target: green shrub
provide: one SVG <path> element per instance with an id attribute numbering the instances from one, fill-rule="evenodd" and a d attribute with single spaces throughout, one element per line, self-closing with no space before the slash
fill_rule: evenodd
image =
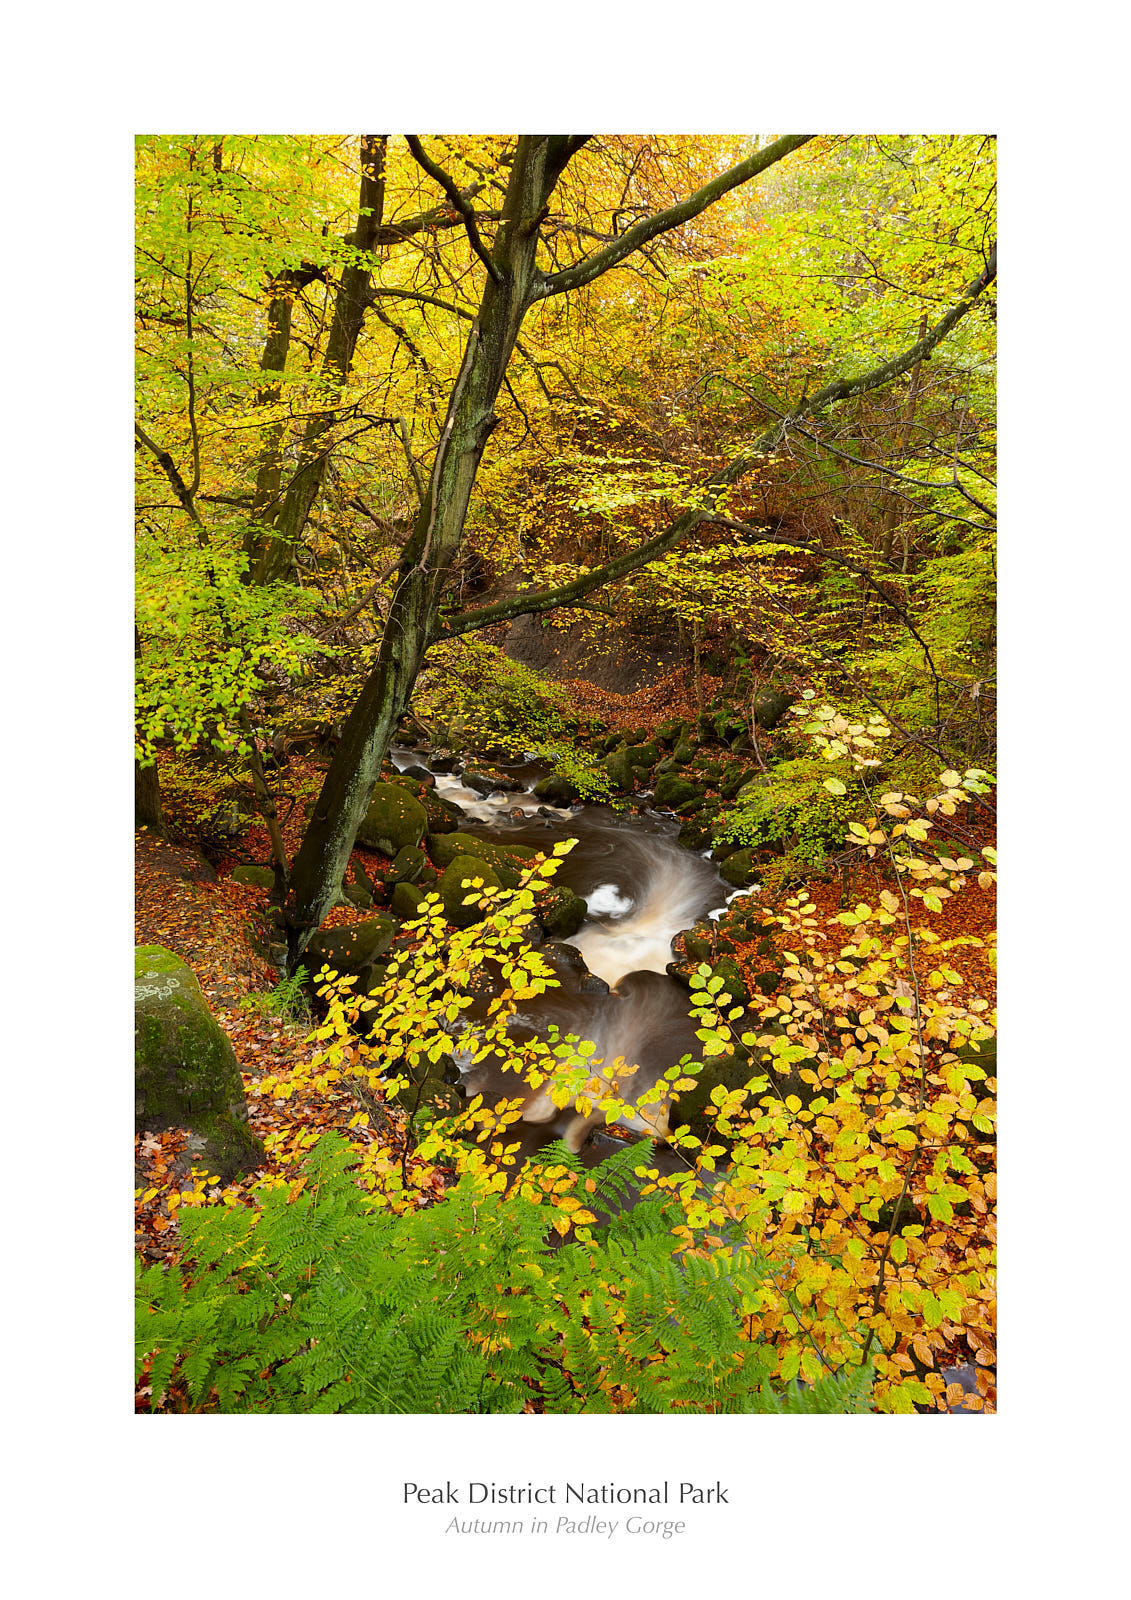
<path id="1" fill-rule="evenodd" d="M 746 849 L 772 848 L 780 853 L 789 853 L 796 863 L 816 867 L 822 866 L 828 854 L 843 847 L 846 825 L 859 808 L 848 796 L 835 796 L 824 786 L 829 779 L 843 780 L 848 773 L 843 763 L 832 763 L 821 758 L 803 757 L 776 763 L 770 769 L 770 783 L 750 791 L 719 819 L 712 834 L 716 844 L 731 843 Z"/>

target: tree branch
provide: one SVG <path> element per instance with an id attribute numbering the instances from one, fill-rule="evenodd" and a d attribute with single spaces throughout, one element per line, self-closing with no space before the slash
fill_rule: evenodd
<path id="1" fill-rule="evenodd" d="M 543 276 L 534 291 L 534 298 L 545 298 L 574 289 L 592 281 L 658 235 L 679 226 L 700 213 L 729 191 L 761 173 L 812 138 L 812 135 L 789 135 L 777 140 L 763 150 L 753 154 L 676 205 L 642 220 L 627 230 L 605 248 L 554 274 Z"/>
<path id="2" fill-rule="evenodd" d="M 473 210 L 450 176 L 439 167 L 425 152 L 418 136 L 406 135 L 406 139 L 413 156 L 424 171 L 442 187 L 452 206 L 462 219 L 471 245 L 486 267 L 492 279 L 497 283 L 501 283 L 502 275 L 487 251 L 476 225 Z"/>
<path id="3" fill-rule="evenodd" d="M 676 545 L 696 527 L 706 522 L 729 520 L 716 515 L 713 509 L 725 488 L 736 483 L 783 440 L 789 428 L 802 417 L 835 401 L 861 394 L 895 379 L 936 346 L 967 312 L 996 275 L 996 246 L 983 272 L 964 289 L 961 298 L 933 330 L 905 352 L 869 372 L 850 379 L 838 379 L 798 406 L 759 438 L 750 449 L 718 471 L 703 488 L 703 506 L 683 513 L 665 530 L 647 542 L 564 585 L 534 594 L 524 594 L 440 621 L 432 640 L 445 639 L 522 615 L 536 614 L 566 605 L 603 585 L 640 569 Z M 768 535 L 764 542 L 788 543 L 797 547 L 798 541 Z M 863 573 L 873 583 L 872 575 Z"/>
<path id="4" fill-rule="evenodd" d="M 870 371 L 850 379 L 838 378 L 798 405 L 756 441 L 750 452 L 729 463 L 720 476 L 722 481 L 734 483 L 751 468 L 759 457 L 775 449 L 797 422 L 830 404 L 874 390 L 902 375 L 933 350 L 971 309 L 984 290 L 997 278 L 997 251 L 995 245 L 982 272 L 964 288 L 954 306 L 925 336 L 898 356 Z"/>

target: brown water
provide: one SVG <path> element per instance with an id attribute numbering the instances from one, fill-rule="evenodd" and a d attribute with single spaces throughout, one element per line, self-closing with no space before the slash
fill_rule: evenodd
<path id="1" fill-rule="evenodd" d="M 596 1045 L 593 1063 L 615 1071 L 627 1098 L 635 1099 L 685 1055 L 697 1056 L 699 1046 L 686 988 L 664 970 L 673 958 L 671 939 L 707 914 L 720 914 L 734 894 L 708 858 L 679 845 L 676 818 L 648 810 L 625 816 L 602 806 L 548 807 L 529 788 L 483 797 L 462 785 L 458 776 L 435 774 L 437 795 L 456 802 L 466 814 L 461 829 L 500 843 L 548 850 L 560 839 L 577 841 L 555 878 L 587 901 L 589 917 L 569 943 L 584 965 L 559 945 L 546 946 L 561 987 L 522 1006 L 510 1029 L 517 1040 L 548 1036 L 551 1027 Z M 523 1154 L 528 1154 L 553 1138 L 562 1136 L 575 1149 L 590 1131 L 573 1109 L 558 1113 L 545 1095 L 532 1094 L 524 1113 Z M 465 1072 L 465 1091 L 492 1099 L 516 1097 L 515 1079 L 488 1061 Z M 623 1123 L 634 1132 L 662 1136 L 666 1123 L 651 1107 Z M 499 769 L 531 786 L 545 769 L 530 762 Z M 399 748 L 392 753 L 396 765 L 428 764 L 426 754 Z M 591 992 L 581 986 L 587 970 L 610 986 L 608 993 Z"/>

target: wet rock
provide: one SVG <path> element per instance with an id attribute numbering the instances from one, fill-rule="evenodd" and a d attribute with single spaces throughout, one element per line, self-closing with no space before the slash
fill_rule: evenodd
<path id="1" fill-rule="evenodd" d="M 594 974 L 588 973 L 579 981 L 579 993 L 606 995 L 611 992 L 609 983 Z"/>
<path id="2" fill-rule="evenodd" d="M 562 774 L 556 773 L 539 780 L 534 786 L 533 793 L 539 798 L 549 801 L 553 805 L 561 807 L 569 806 L 579 798 L 579 790 L 572 780 Z"/>
<path id="3" fill-rule="evenodd" d="M 428 815 L 423 804 L 402 786 L 391 783 L 380 783 L 375 786 L 366 815 L 358 829 L 357 842 L 364 847 L 376 850 L 392 859 L 403 847 L 419 845 L 428 825 Z"/>
<path id="4" fill-rule="evenodd" d="M 486 771 L 474 768 L 466 768 L 461 775 L 462 784 L 484 797 L 498 791 L 509 792 L 521 790 L 523 786 L 521 781 L 503 773 L 494 770 Z"/>
<path id="5" fill-rule="evenodd" d="M 193 971 L 173 953 L 161 946 L 143 946 L 135 951 L 135 1128 L 150 1133 L 174 1126 L 190 1129 L 189 1149 L 194 1160 L 227 1181 L 262 1164 L 265 1159 L 263 1144 L 248 1130 L 246 1101 L 239 1066 L 232 1045 L 211 1012 Z"/>
<path id="6" fill-rule="evenodd" d="M 586 902 L 567 887 L 557 886 L 549 891 L 539 911 L 539 918 L 548 935 L 556 939 L 568 939 L 580 929 L 588 914 Z"/>
<path id="7" fill-rule="evenodd" d="M 403 769 L 402 776 L 413 778 L 425 788 L 434 788 L 436 782 L 434 774 L 425 767 L 418 765 L 412 765 Z"/>

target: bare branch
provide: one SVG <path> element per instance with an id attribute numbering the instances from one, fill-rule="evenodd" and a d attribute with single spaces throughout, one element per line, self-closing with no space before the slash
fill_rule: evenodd
<path id="1" fill-rule="evenodd" d="M 462 219 L 471 245 L 486 267 L 493 280 L 501 284 L 502 275 L 490 256 L 478 231 L 472 207 L 449 175 L 440 168 L 425 152 L 418 136 L 406 135 L 406 139 L 412 154 L 424 171 L 442 187 L 452 206 Z"/>

